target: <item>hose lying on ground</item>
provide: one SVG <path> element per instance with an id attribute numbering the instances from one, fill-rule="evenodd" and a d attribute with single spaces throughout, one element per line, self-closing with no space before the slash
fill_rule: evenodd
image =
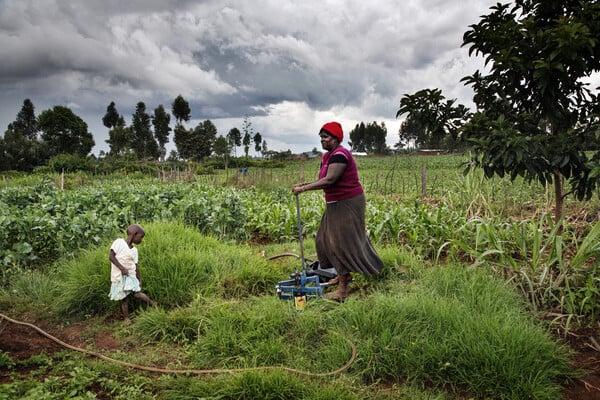
<path id="1" fill-rule="evenodd" d="M 139 365 L 114 359 L 99 353 L 74 346 L 64 342 L 32 324 L 12 319 L 5 315 L 0 313 L 0 318 L 15 324 L 29 327 L 46 337 L 62 346 L 72 350 L 96 357 L 106 361 L 127 367 L 142 370 L 161 373 L 202 375 L 211 374 L 220 374 L 227 373 L 232 374 L 249 371 L 272 370 L 278 369 L 290 372 L 295 374 L 316 377 L 323 377 L 336 375 L 348 369 L 354 363 L 356 356 L 356 348 L 353 343 L 347 340 L 352 350 L 350 359 L 341 367 L 333 371 L 322 373 L 313 373 L 283 366 L 272 366 L 254 367 L 234 369 L 191 369 L 187 370 L 151 367 Z"/>

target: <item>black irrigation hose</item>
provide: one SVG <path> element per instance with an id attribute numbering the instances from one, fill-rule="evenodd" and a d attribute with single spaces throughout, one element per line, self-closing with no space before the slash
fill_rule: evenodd
<path id="1" fill-rule="evenodd" d="M 300 259 L 301 258 L 299 255 L 292 253 L 283 253 L 281 254 L 272 256 L 267 258 L 267 260 L 274 260 L 276 259 L 290 256 L 293 257 Z"/>
<path id="2" fill-rule="evenodd" d="M 348 369 L 354 362 L 356 358 L 356 348 L 353 343 L 347 340 L 352 350 L 350 359 L 341 367 L 333 371 L 322 373 L 313 373 L 283 366 L 268 366 L 233 369 L 192 369 L 188 370 L 161 368 L 144 366 L 117 360 L 95 352 L 74 346 L 64 342 L 32 324 L 12 319 L 5 315 L 0 313 L 0 318 L 15 324 L 29 327 L 62 346 L 72 350 L 96 357 L 106 361 L 127 367 L 142 370 L 161 373 L 202 375 L 211 374 L 220 374 L 227 373 L 232 374 L 250 371 L 273 370 L 278 369 L 301 375 L 316 377 L 323 377 L 336 375 Z"/>
<path id="3" fill-rule="evenodd" d="M 301 259 L 302 257 L 296 254 L 292 253 L 283 253 L 281 254 L 275 255 L 267 258 L 269 261 L 285 257 L 294 257 L 298 259 Z M 308 264 L 309 263 L 315 260 L 309 258 L 305 258 L 305 260 Z"/>

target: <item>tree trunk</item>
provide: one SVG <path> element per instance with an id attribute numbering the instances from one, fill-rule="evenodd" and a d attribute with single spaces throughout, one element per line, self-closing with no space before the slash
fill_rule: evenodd
<path id="1" fill-rule="evenodd" d="M 554 176 L 555 201 L 554 217 L 555 223 L 558 223 L 563 213 L 563 179 L 562 175 L 559 170 L 554 170 L 553 174 Z"/>

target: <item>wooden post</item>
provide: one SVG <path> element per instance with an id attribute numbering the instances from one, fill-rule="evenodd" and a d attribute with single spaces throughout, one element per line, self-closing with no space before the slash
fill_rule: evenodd
<path id="1" fill-rule="evenodd" d="M 424 165 L 422 165 L 421 172 L 421 176 L 422 192 L 422 196 L 424 199 L 427 195 L 427 185 L 426 166 Z"/>

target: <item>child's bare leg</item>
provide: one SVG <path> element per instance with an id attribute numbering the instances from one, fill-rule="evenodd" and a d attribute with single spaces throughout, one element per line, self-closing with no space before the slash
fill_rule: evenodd
<path id="1" fill-rule="evenodd" d="M 149 298 L 145 293 L 141 292 L 135 292 L 134 295 L 137 298 L 153 306 L 155 306 L 157 303 Z"/>
<path id="2" fill-rule="evenodd" d="M 124 320 L 128 320 L 129 318 L 129 310 L 128 305 L 129 299 L 130 298 L 126 297 L 122 300 L 121 307 L 121 308 Z"/>

